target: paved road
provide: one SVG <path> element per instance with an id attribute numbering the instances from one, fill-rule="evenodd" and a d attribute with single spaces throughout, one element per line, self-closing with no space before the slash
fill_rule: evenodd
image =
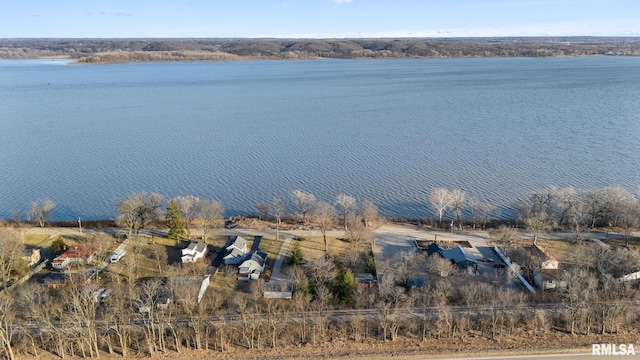
<path id="1" fill-rule="evenodd" d="M 595 355 L 595 356 L 590 353 L 576 353 L 572 354 L 551 354 L 529 355 L 515 355 L 483 357 L 466 357 L 444 358 L 439 359 L 460 360 L 535 360 L 551 360 L 555 359 L 560 360 L 589 360 L 612 359 L 612 356 Z M 627 359 L 640 359 L 640 353 L 635 356 L 625 356 L 620 358 Z M 411 358 L 416 360 L 421 358 L 419 356 Z"/>

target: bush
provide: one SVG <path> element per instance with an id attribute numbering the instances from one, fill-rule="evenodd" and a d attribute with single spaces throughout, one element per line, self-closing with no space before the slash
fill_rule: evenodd
<path id="1" fill-rule="evenodd" d="M 289 262 L 290 265 L 300 265 L 304 262 L 304 257 L 301 246 L 301 245 L 297 242 L 293 244 L 293 247 L 290 255 Z"/>
<path id="2" fill-rule="evenodd" d="M 55 256 L 59 255 L 65 251 L 67 247 L 66 243 L 61 239 L 63 238 L 58 237 L 57 239 L 53 241 L 50 247 L 50 249 Z"/>

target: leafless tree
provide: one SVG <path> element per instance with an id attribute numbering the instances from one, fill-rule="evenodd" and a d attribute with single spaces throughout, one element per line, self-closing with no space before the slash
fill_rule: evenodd
<path id="1" fill-rule="evenodd" d="M 279 233 L 282 217 L 284 216 L 285 212 L 285 205 L 283 200 L 279 198 L 274 198 L 273 200 L 273 204 L 274 214 L 276 218 L 276 240 L 280 239 L 279 238 Z"/>
<path id="2" fill-rule="evenodd" d="M 206 244 L 211 233 L 211 230 L 222 226 L 223 219 L 224 209 L 222 205 L 219 201 L 211 200 L 202 200 L 200 208 L 200 216 L 202 229 L 203 233 L 202 239 Z"/>
<path id="3" fill-rule="evenodd" d="M 520 203 L 519 208 L 519 217 L 524 223 L 527 229 L 533 235 L 533 244 L 535 245 L 541 233 L 551 228 L 552 227 L 550 213 L 553 197 L 555 190 L 551 189 L 545 189 L 547 190 L 533 192 L 529 194 L 527 201 Z"/>
<path id="4" fill-rule="evenodd" d="M 21 257 L 22 257 L 25 248 L 21 240 L 17 237 L 15 232 L 10 229 L 0 229 L 0 282 L 5 282 L 9 280 L 11 276 L 21 272 L 28 266 Z"/>
<path id="5" fill-rule="evenodd" d="M 0 293 L 0 354 L 4 354 L 6 358 L 11 360 L 15 359 L 15 356 L 12 343 L 12 339 L 14 334 L 14 320 L 15 316 L 14 305 L 14 297 L 6 290 Z"/>
<path id="6" fill-rule="evenodd" d="M 343 225 L 345 230 L 348 230 L 348 217 L 350 217 L 354 208 L 356 204 L 356 199 L 353 197 L 345 194 L 341 194 L 337 196 L 335 203 L 340 207 L 342 214 Z"/>
<path id="7" fill-rule="evenodd" d="M 293 197 L 296 205 L 300 211 L 302 215 L 302 222 L 306 224 L 306 217 L 309 212 L 313 209 L 316 199 L 315 195 L 303 191 L 298 189 L 293 191 Z"/>
<path id="8" fill-rule="evenodd" d="M 367 227 L 371 227 L 372 223 L 377 220 L 378 216 L 378 207 L 372 202 L 366 199 L 362 204 L 360 209 L 362 218 L 364 222 Z"/>
<path id="9" fill-rule="evenodd" d="M 181 212 L 182 217 L 185 224 L 185 227 L 188 239 L 191 240 L 191 231 L 193 223 L 193 220 L 197 218 L 200 211 L 201 199 L 192 195 L 188 196 L 181 197 L 177 197 L 173 200 L 175 200 Z"/>
<path id="10" fill-rule="evenodd" d="M 450 206 L 450 201 L 451 199 L 449 195 L 449 191 L 445 188 L 433 188 L 430 194 L 429 202 L 432 208 L 436 210 L 438 214 L 439 227 L 441 227 L 442 219 L 444 213 Z"/>
<path id="11" fill-rule="evenodd" d="M 45 223 L 51 216 L 51 213 L 56 204 L 51 200 L 46 198 L 37 202 L 32 202 L 30 205 L 28 214 L 30 219 L 37 221 L 40 227 L 44 227 Z"/>
<path id="12" fill-rule="evenodd" d="M 629 242 L 632 232 L 640 228 L 640 202 L 635 198 L 629 198 L 624 200 L 614 211 L 616 213 L 617 223 L 622 230 L 625 238 L 625 247 L 629 248 Z"/>
<path id="13" fill-rule="evenodd" d="M 590 221 L 590 225 L 593 230 L 598 223 L 607 224 L 611 224 L 615 225 L 614 210 L 627 199 L 631 198 L 632 196 L 629 191 L 620 187 L 606 187 L 606 188 L 590 190 L 585 195 L 585 203 Z"/>
<path id="14" fill-rule="evenodd" d="M 492 240 L 502 244 L 506 244 L 510 243 L 516 239 L 519 235 L 518 231 L 515 227 L 504 225 L 500 225 L 497 229 L 493 229 L 488 232 Z"/>
<path id="15" fill-rule="evenodd" d="M 472 197 L 468 199 L 467 203 L 469 211 L 469 220 L 471 221 L 474 231 L 479 225 L 483 228 L 490 219 L 496 210 L 495 206 L 489 203 L 483 202 L 476 198 Z"/>
<path id="16" fill-rule="evenodd" d="M 118 215 L 115 222 L 120 226 L 127 228 L 129 231 L 129 237 L 137 233 L 139 229 L 143 229 L 148 226 L 150 222 L 157 220 L 161 214 L 162 196 L 156 193 L 152 193 L 148 195 L 144 192 L 134 194 L 118 203 L 117 208 Z"/>
<path id="17" fill-rule="evenodd" d="M 569 326 L 569 330 L 572 335 L 576 333 L 576 327 L 582 323 L 588 323 L 585 319 L 585 315 L 592 313 L 590 299 L 592 295 L 596 293 L 596 289 L 598 285 L 597 278 L 592 275 L 586 268 L 577 267 L 565 273 L 563 280 L 568 284 L 562 295 L 563 303 L 565 307 L 565 312 Z"/>
<path id="18" fill-rule="evenodd" d="M 559 220 L 559 224 L 568 223 L 575 235 L 575 241 L 578 242 L 581 238 L 582 231 L 587 225 L 588 219 L 587 206 L 584 193 L 579 192 L 571 187 L 560 190 L 559 196 L 562 204 L 562 215 Z"/>
<path id="19" fill-rule="evenodd" d="M 269 216 L 270 209 L 270 205 L 267 203 L 263 202 L 259 202 L 255 205 L 258 210 L 260 214 L 260 220 L 267 221 Z"/>
<path id="20" fill-rule="evenodd" d="M 345 233 L 345 237 L 349 239 L 350 242 L 349 261 L 351 265 L 355 265 L 357 257 L 361 252 L 365 244 L 370 243 L 373 239 L 373 234 L 371 230 L 365 226 L 363 220 L 359 217 L 350 217 L 346 220 L 349 224 Z"/>
<path id="21" fill-rule="evenodd" d="M 439 254 L 432 254 L 431 256 L 427 257 L 425 265 L 427 270 L 431 273 L 436 274 L 443 277 L 446 277 L 453 274 L 457 271 L 456 266 L 452 264 L 450 260 L 443 259 Z"/>
<path id="22" fill-rule="evenodd" d="M 319 228 L 322 234 L 325 247 L 325 253 L 329 252 L 328 251 L 327 236 L 327 231 L 331 229 L 335 221 L 336 214 L 336 210 L 331 204 L 324 202 L 320 202 L 315 205 L 313 209 L 314 221 Z"/>
<path id="23" fill-rule="evenodd" d="M 462 229 L 462 224 L 460 220 L 461 211 L 465 203 L 466 196 L 465 192 L 460 189 L 453 189 L 449 194 L 449 202 L 451 209 L 455 212 L 457 222 L 460 230 Z"/>

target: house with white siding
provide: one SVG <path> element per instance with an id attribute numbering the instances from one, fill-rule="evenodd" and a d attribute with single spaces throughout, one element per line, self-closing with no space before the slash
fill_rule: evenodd
<path id="1" fill-rule="evenodd" d="M 263 252 L 257 250 L 251 252 L 247 255 L 245 259 L 239 266 L 238 276 L 238 280 L 254 280 L 258 279 L 260 275 L 264 270 L 266 264 L 267 258 L 267 254 Z"/>
<path id="2" fill-rule="evenodd" d="M 243 238 L 239 236 L 233 237 L 230 245 L 225 248 L 227 252 L 223 259 L 226 265 L 236 265 L 241 263 L 245 257 L 246 253 L 246 249 L 247 241 Z"/>
<path id="3" fill-rule="evenodd" d="M 182 258 L 181 256 L 182 263 L 191 263 L 195 262 L 199 259 L 203 258 L 207 252 L 207 244 L 203 242 L 191 242 L 187 248 L 181 250 L 182 252 Z"/>

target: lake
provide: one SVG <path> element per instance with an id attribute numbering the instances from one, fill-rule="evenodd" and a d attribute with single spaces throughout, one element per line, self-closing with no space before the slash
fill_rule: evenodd
<path id="1" fill-rule="evenodd" d="M 507 217 L 513 203 L 531 191 L 553 185 L 583 189 L 620 185 L 635 192 L 640 182 L 640 58 L 618 57 L 561 58 L 266 61 L 73 65 L 57 60 L 0 61 L 0 217 L 9 218 L 17 211 L 25 215 L 30 202 L 47 197 L 56 202 L 55 220 L 114 218 L 117 201 L 137 191 L 157 192 L 168 198 L 187 194 L 222 201 L 228 215 L 256 213 L 255 204 L 278 196 L 288 201 L 292 212 L 291 192 L 298 188 L 315 194 L 319 200 L 333 202 L 340 192 L 376 202 L 384 216 L 430 217 L 427 200 L 432 187 L 459 188 L 474 196 L 499 206 Z"/>

